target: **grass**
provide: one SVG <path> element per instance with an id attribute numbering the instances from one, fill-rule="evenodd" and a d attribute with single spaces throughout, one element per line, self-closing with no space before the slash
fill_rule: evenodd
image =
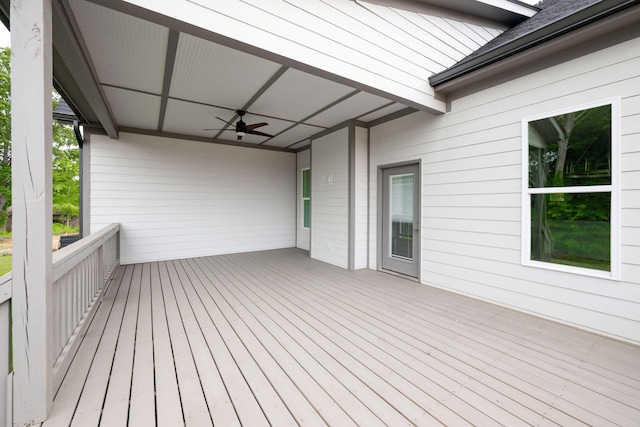
<path id="1" fill-rule="evenodd" d="M 12 270 L 12 256 L 10 255 L 3 255 L 1 256 L 0 257 L 0 276 L 4 275 Z"/>
<path id="2" fill-rule="evenodd" d="M 606 221 L 565 221 L 549 220 L 548 225 L 554 239 L 554 249 L 551 255 L 551 262 L 555 263 L 599 270 L 610 271 L 610 223 Z"/>
<path id="3" fill-rule="evenodd" d="M 79 227 L 72 227 L 57 223 L 52 223 L 52 234 L 54 235 L 79 234 Z M 0 276 L 3 275 L 12 270 L 12 256 L 8 254 L 4 255 L 0 254 Z M 10 239 L 13 233 L 0 230 L 0 249 L 6 248 L 10 248 Z"/>
<path id="4" fill-rule="evenodd" d="M 68 226 L 63 224 L 57 223 L 53 223 L 52 226 L 52 234 L 55 235 L 74 234 L 78 234 L 79 232 L 79 228 L 77 227 Z"/>

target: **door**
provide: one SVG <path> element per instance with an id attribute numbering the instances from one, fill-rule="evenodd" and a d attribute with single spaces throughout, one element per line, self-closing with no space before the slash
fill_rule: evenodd
<path id="1" fill-rule="evenodd" d="M 382 228 L 381 251 L 382 255 L 381 264 L 383 269 L 392 271 L 414 277 L 418 277 L 420 255 L 419 250 L 419 166 L 415 164 L 383 169 L 382 174 Z"/>

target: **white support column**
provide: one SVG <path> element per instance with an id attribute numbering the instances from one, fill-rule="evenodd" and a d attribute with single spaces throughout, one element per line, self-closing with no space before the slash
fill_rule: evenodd
<path id="1" fill-rule="evenodd" d="M 14 426 L 24 426 L 45 420 L 52 405 L 52 361 L 47 340 L 49 327 L 48 316 L 50 289 L 52 281 L 51 227 L 52 219 L 52 53 L 51 0 L 12 0 L 10 10 L 12 55 L 11 64 L 12 123 L 13 261 L 13 281 L 12 308 L 13 314 Z"/>

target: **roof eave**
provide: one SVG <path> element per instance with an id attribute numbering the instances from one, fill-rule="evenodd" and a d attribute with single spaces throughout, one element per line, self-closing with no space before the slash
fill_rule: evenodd
<path id="1" fill-rule="evenodd" d="M 431 86 L 436 87 L 447 83 L 485 67 L 556 38 L 605 18 L 640 3 L 640 0 L 614 0 L 599 2 L 541 28 L 503 45 L 497 47 L 467 61 L 463 61 L 444 71 L 433 75 L 429 79 Z"/>

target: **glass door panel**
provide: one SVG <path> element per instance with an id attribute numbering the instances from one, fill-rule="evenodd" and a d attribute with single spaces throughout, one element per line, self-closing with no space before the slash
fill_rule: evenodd
<path id="1" fill-rule="evenodd" d="M 388 249 L 391 257 L 409 260 L 413 260 L 413 240 L 414 206 L 413 194 L 414 190 L 414 174 L 408 174 L 389 175 L 390 201 L 390 216 L 391 223 L 389 240 L 390 246 Z"/>
<path id="2" fill-rule="evenodd" d="M 419 168 L 417 164 L 383 169 L 382 174 L 382 203 L 380 211 L 382 215 L 381 262 L 382 269 L 389 270 L 418 278 L 419 264 L 419 254 L 418 250 L 419 236 Z"/>

